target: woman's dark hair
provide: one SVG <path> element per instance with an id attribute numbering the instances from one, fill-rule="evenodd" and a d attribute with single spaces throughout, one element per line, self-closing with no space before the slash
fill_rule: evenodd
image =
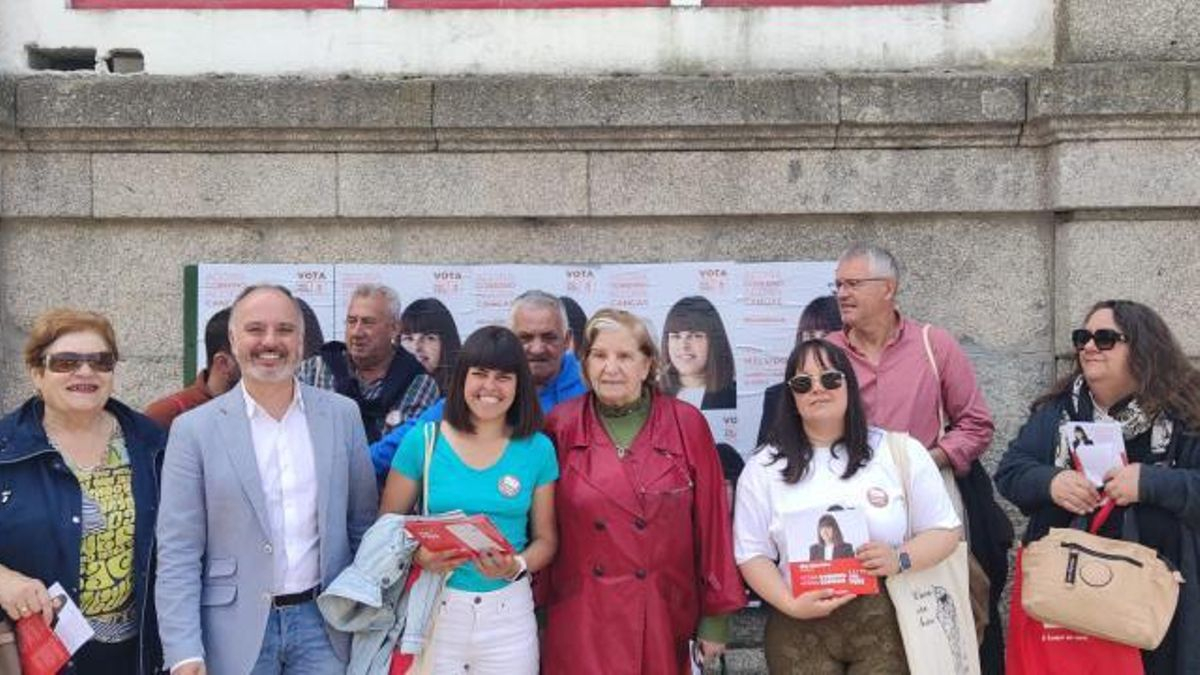
<path id="1" fill-rule="evenodd" d="M 803 309 L 799 319 L 796 331 L 796 343 L 802 342 L 806 333 L 820 332 L 822 336 L 842 329 L 843 325 L 836 297 L 832 295 L 816 297 Z"/>
<path id="2" fill-rule="evenodd" d="M 424 298 L 415 300 L 404 309 L 400 318 L 400 335 L 415 333 L 432 334 L 438 335 L 441 343 L 441 350 L 438 363 L 432 374 L 440 389 L 444 392 L 448 391 L 457 358 L 462 347 L 457 327 L 452 315 L 442 302 L 434 298 Z"/>
<path id="3" fill-rule="evenodd" d="M 681 388 L 679 375 L 669 356 L 669 334 L 683 331 L 702 332 L 707 336 L 708 348 L 705 370 L 705 387 L 707 391 L 721 391 L 733 385 L 735 370 L 732 350 L 721 318 L 715 307 L 703 296 L 688 296 L 677 301 L 667 314 L 662 332 L 661 349 L 663 354 L 662 387 L 664 393 L 674 396 Z"/>
<path id="4" fill-rule="evenodd" d="M 1138 302 L 1126 300 L 1105 300 L 1095 304 L 1087 313 L 1085 321 L 1102 309 L 1111 309 L 1117 327 L 1125 334 L 1129 351 L 1128 368 L 1138 388 L 1135 396 L 1138 403 L 1151 417 L 1163 411 L 1178 418 L 1191 430 L 1200 430 L 1200 371 L 1193 366 L 1162 318 L 1151 308 Z M 1077 352 L 1071 372 L 1053 385 L 1049 391 L 1037 399 L 1030 408 L 1035 410 L 1071 390 L 1073 383 L 1082 373 Z"/>
<path id="5" fill-rule="evenodd" d="M 578 360 L 583 361 L 585 353 L 584 329 L 589 318 L 578 303 L 569 296 L 560 296 L 559 299 L 567 317 L 569 330 L 573 339 L 573 352 Z"/>
<path id="6" fill-rule="evenodd" d="M 835 517 L 829 513 L 825 513 L 819 518 L 817 529 L 817 541 L 823 545 L 825 540 L 821 537 L 821 528 L 830 527 L 833 531 L 834 545 L 846 544 L 840 528 L 840 525 Z"/>
<path id="7" fill-rule="evenodd" d="M 867 418 L 860 398 L 859 387 L 851 362 L 841 349 L 822 339 L 803 341 L 794 348 L 788 359 L 784 376 L 785 381 L 798 373 L 810 355 L 822 369 L 838 370 L 844 374 L 847 399 L 843 436 L 839 440 L 844 446 L 848 455 L 846 468 L 841 478 L 848 479 L 868 462 L 872 455 L 868 440 Z M 812 462 L 813 448 L 804 429 L 802 420 L 790 390 L 780 397 L 774 425 L 768 433 L 766 441 L 776 449 L 772 461 L 784 460 L 785 464 L 781 472 L 785 483 L 794 484 L 804 476 Z"/>
<path id="8" fill-rule="evenodd" d="M 454 428 L 467 433 L 474 433 L 475 429 L 464 395 L 465 382 L 469 369 L 480 368 L 515 374 L 517 380 L 514 399 L 506 414 L 506 421 L 511 428 L 513 438 L 524 438 L 541 429 L 542 415 L 537 394 L 521 342 L 513 332 L 506 328 L 497 326 L 484 326 L 469 336 L 459 352 L 447 393 L 443 419 Z"/>
<path id="9" fill-rule="evenodd" d="M 310 305 L 300 297 L 293 298 L 299 307 L 304 325 L 304 333 L 303 356 L 306 359 L 317 354 L 325 342 L 319 319 Z"/>

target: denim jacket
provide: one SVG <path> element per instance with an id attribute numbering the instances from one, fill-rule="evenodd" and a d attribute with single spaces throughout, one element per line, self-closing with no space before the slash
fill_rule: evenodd
<path id="1" fill-rule="evenodd" d="M 47 586 L 60 581 L 75 603 L 79 603 L 82 500 L 80 484 L 50 442 L 43 427 L 44 403 L 37 397 L 28 399 L 20 408 L 0 419 L 0 565 L 41 581 Z M 134 599 L 138 617 L 140 673 L 157 673 L 162 663 L 153 598 L 153 575 L 154 531 L 159 494 L 159 472 L 166 435 L 153 421 L 110 397 L 104 408 L 115 417 L 123 434 L 132 472 L 131 484 L 135 509 L 134 534 Z"/>
<path id="2" fill-rule="evenodd" d="M 353 561 L 318 598 L 317 604 L 325 619 L 334 629 L 354 634 L 347 675 L 371 675 L 388 673 L 393 652 L 398 645 L 403 653 L 418 654 L 424 645 L 425 631 L 444 580 L 442 576 L 423 571 L 408 592 L 404 591 L 417 541 L 409 537 L 404 529 L 405 515 L 385 514 L 365 533 Z"/>

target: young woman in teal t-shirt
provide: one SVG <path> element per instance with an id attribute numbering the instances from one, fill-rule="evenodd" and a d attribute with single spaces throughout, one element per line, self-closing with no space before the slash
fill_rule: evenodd
<path id="1" fill-rule="evenodd" d="M 532 379 L 520 340 L 505 327 L 484 327 L 472 334 L 462 346 L 446 396 L 445 410 L 429 465 L 429 513 L 434 514 L 459 509 L 469 514 L 486 514 L 518 553 L 488 552 L 474 559 L 416 549 L 413 560 L 427 571 L 450 574 L 440 605 L 432 643 L 435 673 L 538 673 L 537 629 L 528 574 L 548 565 L 557 547 L 553 488 L 559 473 L 553 444 L 539 430 L 543 421 Z M 382 512 L 410 513 L 421 491 L 425 461 L 424 433 L 407 433 L 395 456 L 382 499 Z"/>

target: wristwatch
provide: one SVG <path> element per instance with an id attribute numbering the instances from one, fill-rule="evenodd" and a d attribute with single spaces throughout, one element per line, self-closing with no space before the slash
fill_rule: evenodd
<path id="1" fill-rule="evenodd" d="M 522 555 L 518 554 L 514 556 L 514 558 L 518 565 L 518 570 L 507 580 L 515 582 L 522 579 L 528 575 L 528 569 L 526 561 Z"/>
<path id="2" fill-rule="evenodd" d="M 910 569 L 912 565 L 911 559 L 909 554 L 904 548 L 897 549 L 899 569 L 898 573 L 902 573 Z"/>

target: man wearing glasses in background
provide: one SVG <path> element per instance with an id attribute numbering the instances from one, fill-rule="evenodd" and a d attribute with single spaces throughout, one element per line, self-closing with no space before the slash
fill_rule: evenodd
<path id="1" fill-rule="evenodd" d="M 890 252 L 876 245 L 856 243 L 840 254 L 832 287 L 836 296 L 844 328 L 829 335 L 827 339 L 844 350 L 853 364 L 869 423 L 888 430 L 907 432 L 927 447 L 944 477 L 947 489 L 964 524 L 970 547 L 992 584 L 989 610 L 990 624 L 981 647 L 981 662 L 984 673 L 1001 672 L 1003 656 L 996 606 L 1007 577 L 1007 550 L 1012 544 L 1011 524 L 995 504 L 990 479 L 978 461 L 993 440 L 994 424 L 971 363 L 954 337 L 946 330 L 902 316 L 897 305 L 900 276 L 899 265 Z"/>

